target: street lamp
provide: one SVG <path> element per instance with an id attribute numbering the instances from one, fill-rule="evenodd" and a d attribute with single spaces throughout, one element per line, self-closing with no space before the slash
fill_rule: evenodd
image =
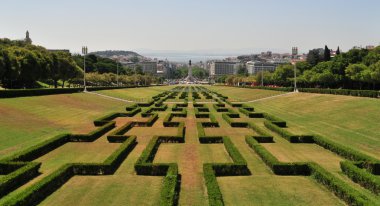
<path id="1" fill-rule="evenodd" d="M 85 58 L 88 52 L 88 50 L 87 46 L 83 46 L 82 48 L 82 52 L 84 60 L 84 68 L 83 66 L 84 70 L 84 81 L 83 79 L 84 83 L 84 92 L 87 92 L 86 85 L 86 69 Z"/>
<path id="2" fill-rule="evenodd" d="M 297 85 L 297 74 L 296 69 L 297 71 L 296 62 L 293 62 L 294 68 L 294 92 L 298 92 Z"/>
<path id="3" fill-rule="evenodd" d="M 263 63 L 261 63 L 261 86 L 263 87 L 264 86 L 263 83 L 263 72 L 264 66 L 263 68 Z"/>
<path id="4" fill-rule="evenodd" d="M 116 61 L 117 67 L 117 86 L 119 86 L 119 69 L 118 64 L 119 66 L 118 61 Z"/>

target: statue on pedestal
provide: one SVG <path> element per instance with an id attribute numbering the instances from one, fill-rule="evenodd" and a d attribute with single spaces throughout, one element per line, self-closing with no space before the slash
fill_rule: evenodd
<path id="1" fill-rule="evenodd" d="M 186 78 L 186 82 L 188 83 L 192 82 L 190 83 L 194 82 L 194 79 L 192 75 L 192 65 L 191 60 L 189 60 L 188 71 L 188 76 Z"/>

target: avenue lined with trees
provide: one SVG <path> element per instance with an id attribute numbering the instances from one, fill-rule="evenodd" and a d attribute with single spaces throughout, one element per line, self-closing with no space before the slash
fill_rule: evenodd
<path id="1" fill-rule="evenodd" d="M 326 45 L 324 53 L 321 53 L 319 49 L 310 50 L 306 61 L 296 63 L 297 73 L 297 81 L 298 87 L 313 88 L 333 88 L 356 89 L 371 89 L 378 90 L 380 87 L 380 45 L 372 50 L 354 48 L 345 53 L 341 53 L 339 47 L 335 57 L 331 57 L 330 51 Z M 255 82 L 260 84 L 263 79 L 264 85 L 274 85 L 286 87 L 293 86 L 294 78 L 294 66 L 290 64 L 285 64 L 277 67 L 277 69 L 273 72 L 258 72 L 253 78 L 249 76 L 245 75 L 244 71 L 238 73 L 238 75 L 223 76 L 216 79 L 216 82 L 224 82 L 230 85 L 236 85 L 243 82 Z"/>
<path id="2" fill-rule="evenodd" d="M 10 40 L 5 38 L 0 40 L 0 84 L 3 88 L 16 89 L 20 88 L 63 87 L 81 87 L 83 84 L 83 56 L 79 55 L 73 55 L 65 51 L 50 51 L 45 48 L 40 46 L 36 46 L 22 40 Z M 133 69 L 119 65 L 119 79 L 117 79 L 117 62 L 111 59 L 100 57 L 92 54 L 86 55 L 86 69 L 87 75 L 86 79 L 89 86 L 117 86 L 118 81 L 120 86 L 125 85 L 148 85 L 154 82 L 161 82 L 164 80 L 143 73 L 140 68 Z"/>

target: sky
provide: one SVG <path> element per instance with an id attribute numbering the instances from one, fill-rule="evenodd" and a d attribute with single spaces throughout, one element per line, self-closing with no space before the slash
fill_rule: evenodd
<path id="1" fill-rule="evenodd" d="M 339 46 L 345 51 L 355 46 L 376 45 L 380 44 L 380 13 L 380 0 L 133 0 L 20 0 L 2 0 L 0 16 L 0 38 L 21 39 L 25 37 L 25 31 L 29 30 L 33 43 L 51 49 L 69 49 L 73 52 L 79 52 L 84 44 L 88 47 L 89 51 L 108 50 L 131 50 L 144 53 L 155 52 L 194 52 L 217 53 L 252 53 L 269 50 L 280 52 L 291 52 L 291 47 L 297 46 L 301 52 L 306 52 L 310 49 L 323 47 L 326 43 L 332 50 Z"/>

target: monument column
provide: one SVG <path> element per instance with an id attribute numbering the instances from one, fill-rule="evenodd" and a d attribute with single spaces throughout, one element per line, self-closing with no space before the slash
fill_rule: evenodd
<path id="1" fill-rule="evenodd" d="M 188 71 L 188 76 L 186 77 L 186 81 L 189 82 L 193 82 L 194 80 L 192 76 L 192 65 L 191 60 L 189 60 Z"/>

